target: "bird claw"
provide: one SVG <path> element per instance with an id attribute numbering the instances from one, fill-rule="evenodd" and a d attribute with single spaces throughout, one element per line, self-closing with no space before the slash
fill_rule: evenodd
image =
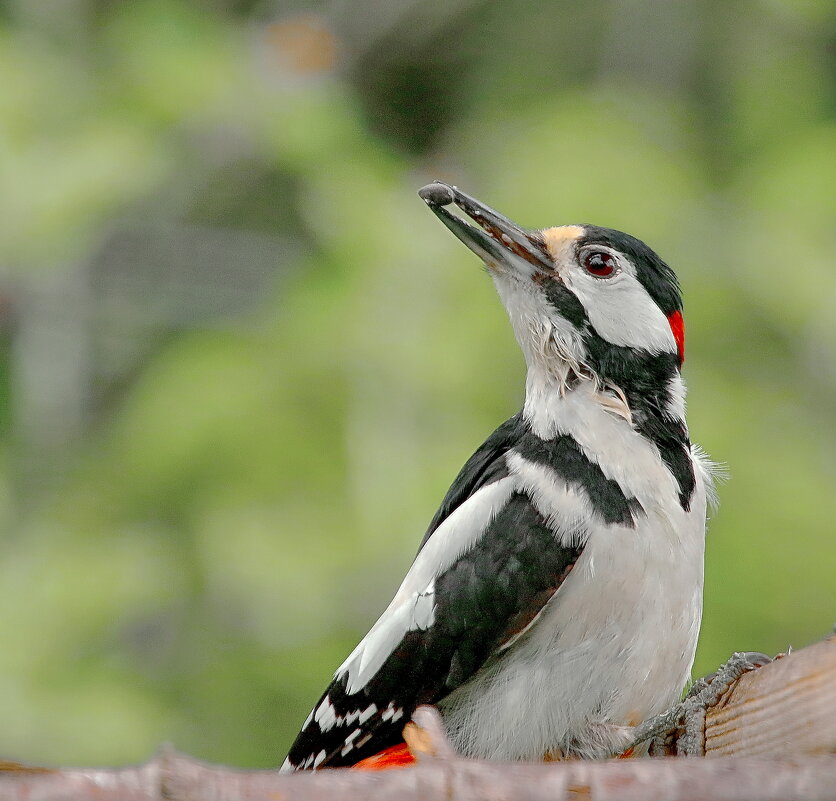
<path id="1" fill-rule="evenodd" d="M 708 684 L 713 684 L 718 676 L 723 675 L 721 680 L 728 681 L 728 676 L 732 676 L 731 682 L 735 681 L 743 673 L 770 663 L 773 659 L 767 655 L 760 652 L 735 652 L 730 659 L 715 671 L 694 683 L 687 694 L 686 698 L 692 695 L 697 684 L 702 681 Z"/>

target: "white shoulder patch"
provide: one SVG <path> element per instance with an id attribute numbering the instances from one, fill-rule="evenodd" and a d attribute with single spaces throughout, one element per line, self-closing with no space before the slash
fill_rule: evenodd
<path id="1" fill-rule="evenodd" d="M 494 517 L 506 504 L 517 485 L 517 479 L 511 475 L 481 488 L 450 514 L 432 535 L 416 558 L 390 605 L 364 638 L 335 673 L 335 678 L 347 675 L 346 689 L 349 694 L 358 693 L 379 670 L 408 631 L 425 630 L 433 624 L 435 611 L 435 578 L 446 570 L 464 553 L 474 547 Z"/>
<path id="2" fill-rule="evenodd" d="M 508 457 L 509 466 L 514 474 L 518 476 L 521 485 L 526 491 L 536 509 L 544 518 L 560 544 L 566 547 L 576 547 L 583 544 L 582 539 L 586 536 L 588 525 L 594 514 L 593 505 L 586 491 L 581 487 L 568 483 L 553 469 L 545 465 L 536 463 L 525 458 L 520 454 L 512 451 Z"/>

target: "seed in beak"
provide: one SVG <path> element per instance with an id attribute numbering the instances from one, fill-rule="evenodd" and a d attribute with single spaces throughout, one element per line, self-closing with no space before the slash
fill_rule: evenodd
<path id="1" fill-rule="evenodd" d="M 454 202 L 454 194 L 450 187 L 444 184 L 438 182 L 434 182 L 425 186 L 418 191 L 419 196 L 429 205 L 444 206 L 448 205 Z"/>

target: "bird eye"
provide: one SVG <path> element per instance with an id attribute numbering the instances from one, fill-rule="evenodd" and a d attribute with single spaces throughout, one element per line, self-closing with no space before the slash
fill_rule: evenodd
<path id="1" fill-rule="evenodd" d="M 581 258 L 581 263 L 584 269 L 593 276 L 600 278 L 608 278 L 614 275 L 618 270 L 617 262 L 614 256 L 607 252 L 603 251 L 593 250 L 583 254 Z"/>

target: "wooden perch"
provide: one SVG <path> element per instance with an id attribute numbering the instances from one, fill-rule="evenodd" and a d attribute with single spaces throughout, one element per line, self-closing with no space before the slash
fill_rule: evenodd
<path id="1" fill-rule="evenodd" d="M 647 801 L 833 801 L 836 784 L 836 760 L 831 756 L 807 757 L 779 760 L 719 757 L 711 760 L 680 758 L 532 764 L 507 764 L 466 760 L 427 759 L 414 767 L 372 773 L 340 769 L 304 774 L 281 775 L 273 771 L 239 771 L 206 765 L 183 755 L 166 752 L 142 767 L 113 770 L 70 770 L 38 775 L 7 776 L 0 781 L 1 801 L 180 801 L 391 801 L 485 801 Z"/>
<path id="2" fill-rule="evenodd" d="M 426 706 L 418 709 L 405 735 L 418 760 L 417 766 L 373 773 L 343 769 L 282 775 L 274 771 L 240 771 L 206 764 L 165 749 L 144 766 L 111 770 L 91 769 L 50 770 L 0 764 L 0 801 L 273 801 L 376 800 L 431 801 L 475 801 L 488 798 L 498 801 L 658 801 L 833 801 L 836 797 L 836 639 L 831 639 L 776 660 L 741 676 L 699 715 L 702 748 L 710 759 L 688 758 L 630 759 L 507 764 L 459 758 L 451 749 L 437 711 Z M 677 729 L 668 733 L 673 741 L 684 732 Z"/>
<path id="3" fill-rule="evenodd" d="M 792 754 L 823 754 L 836 752 L 836 635 L 788 656 L 782 656 L 763 668 L 744 674 L 716 706 L 706 711 L 705 734 L 705 756 L 749 756 L 780 757 Z"/>

